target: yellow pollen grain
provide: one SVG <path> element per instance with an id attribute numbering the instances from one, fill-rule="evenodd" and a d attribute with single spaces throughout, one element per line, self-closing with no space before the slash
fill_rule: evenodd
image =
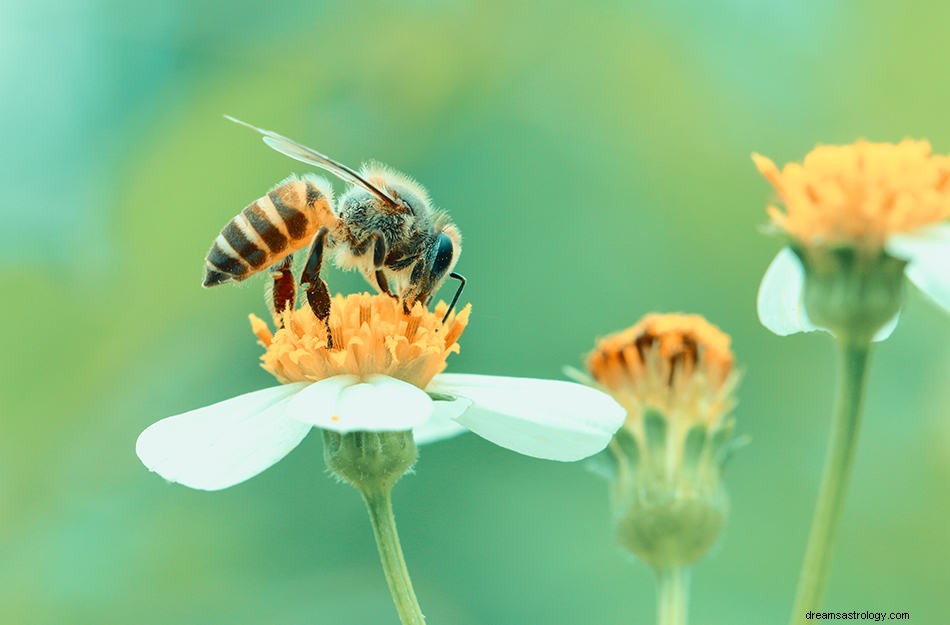
<path id="1" fill-rule="evenodd" d="M 308 306 L 279 313 L 280 327 L 274 332 L 258 316 L 250 315 L 252 331 L 266 351 L 261 357 L 262 367 L 283 383 L 315 381 L 342 374 L 364 377 L 374 374 L 385 375 L 402 380 L 424 389 L 434 377 L 445 369 L 448 355 L 459 352 L 458 340 L 468 323 L 471 305 L 451 315 L 443 325 L 442 320 L 448 305 L 441 301 L 431 312 L 418 302 L 408 314 L 403 309 L 402 303 L 389 296 L 363 293 L 332 297 L 329 325 L 333 339 L 329 348 L 327 325 L 317 319 Z"/>
<path id="2" fill-rule="evenodd" d="M 819 146 L 806 155 L 802 163 L 788 163 L 780 170 L 771 160 L 758 154 L 751 155 L 756 167 L 774 188 L 783 207 L 769 206 L 767 210 L 773 224 L 805 245 L 844 244 L 874 247 L 882 246 L 890 234 L 908 232 L 946 220 L 950 215 L 950 157 L 932 154 L 929 142 L 908 139 L 896 144 L 861 141 L 841 146 Z"/>

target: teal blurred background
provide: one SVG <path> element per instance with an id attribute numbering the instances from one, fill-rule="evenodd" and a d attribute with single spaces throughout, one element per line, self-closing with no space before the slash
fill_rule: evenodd
<path id="1" fill-rule="evenodd" d="M 740 429 L 754 440 L 729 468 L 732 517 L 722 543 L 695 569 L 691 613 L 703 625 L 782 623 L 787 617 L 822 463 L 835 370 L 832 343 L 826 336 L 774 337 L 758 325 L 753 307 L 757 283 L 780 243 L 759 233 L 770 192 L 748 159 L 754 149 L 781 161 L 798 159 L 818 142 L 927 137 L 938 151 L 950 152 L 945 41 L 950 7 L 942 2 L 678 2 L 525 3 L 419 0 L 401 3 L 101 2 L 0 4 L 0 212 L 0 321 L 0 624 L 396 624 L 360 498 L 325 475 L 318 437 L 312 436 L 282 463 L 243 485 L 218 493 L 193 492 L 149 474 L 133 455 L 136 435 L 156 419 L 274 383 L 259 366 L 246 315 L 265 312 L 262 279 L 234 288 L 201 290 L 202 260 L 216 232 L 240 209 L 301 165 L 268 150 L 251 133 L 222 119 L 226 112 L 301 140 L 349 164 L 376 158 L 419 178 L 466 236 L 461 264 L 475 314 L 452 370 L 558 378 L 563 364 L 578 364 L 596 336 L 629 325 L 647 311 L 701 312 L 730 333 L 745 373 L 738 410 Z M 582 466 L 529 460 L 468 435 L 424 450 L 415 473 L 396 487 L 397 515 L 416 589 L 431 624 L 619 625 L 654 621 L 653 583 L 647 567 L 627 561 L 613 545 L 604 484 Z M 914 624 L 948 622 L 950 566 L 950 320 L 912 291 L 900 329 L 875 354 L 867 413 L 827 603 L 830 610 L 909 610 Z M 335 272 L 328 279 L 339 290 L 363 289 L 356 276 Z"/>

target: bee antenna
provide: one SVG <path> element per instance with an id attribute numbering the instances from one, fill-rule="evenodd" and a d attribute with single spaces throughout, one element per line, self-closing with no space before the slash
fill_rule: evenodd
<path id="1" fill-rule="evenodd" d="M 448 275 L 451 278 L 459 281 L 459 285 L 441 322 L 444 324 L 456 306 L 462 292 L 466 284 L 466 279 L 458 273 L 453 272 Z"/>

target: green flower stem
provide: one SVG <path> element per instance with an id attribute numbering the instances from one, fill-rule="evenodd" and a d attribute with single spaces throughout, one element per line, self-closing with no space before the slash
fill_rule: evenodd
<path id="1" fill-rule="evenodd" d="M 656 570 L 658 595 L 657 614 L 657 625 L 686 625 L 687 621 L 689 574 L 689 570 L 682 566 L 674 566 L 669 568 L 660 569 Z"/>
<path id="2" fill-rule="evenodd" d="M 424 625 L 425 620 L 415 595 L 406 565 L 397 532 L 391 502 L 391 488 L 375 489 L 368 488 L 361 491 L 368 510 L 384 573 L 397 611 L 403 625 Z"/>
<path id="3" fill-rule="evenodd" d="M 790 622 L 794 625 L 807 625 L 806 613 L 811 610 L 820 610 L 826 589 L 833 546 L 850 478 L 859 430 L 866 385 L 870 346 L 870 340 L 851 340 L 844 338 L 839 341 L 840 359 L 839 390 L 830 443 L 805 557 L 800 576 L 797 594 Z"/>

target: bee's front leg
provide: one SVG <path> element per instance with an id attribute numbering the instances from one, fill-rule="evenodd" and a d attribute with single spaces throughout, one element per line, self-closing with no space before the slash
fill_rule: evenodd
<path id="1" fill-rule="evenodd" d="M 380 292 L 395 298 L 395 296 L 391 291 L 386 277 L 383 268 L 388 252 L 387 245 L 385 239 L 381 234 L 378 233 L 373 235 L 373 260 L 375 271 L 375 279 Z"/>
<path id="2" fill-rule="evenodd" d="M 327 227 L 322 227 L 316 234 L 308 256 L 307 262 L 302 272 L 300 281 L 301 287 L 305 290 L 310 308 L 318 319 L 328 323 L 330 313 L 331 301 L 327 285 L 320 275 L 326 242 L 329 231 Z"/>
<path id="3" fill-rule="evenodd" d="M 409 284 L 402 296 L 403 308 L 407 314 L 418 300 L 425 306 L 431 292 L 427 267 L 424 259 L 420 259 L 415 262 L 412 268 L 409 279 Z"/>

